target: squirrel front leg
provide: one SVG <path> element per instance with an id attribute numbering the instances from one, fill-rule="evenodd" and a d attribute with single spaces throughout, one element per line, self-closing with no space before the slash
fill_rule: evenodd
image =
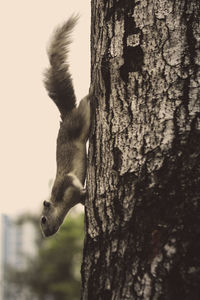
<path id="1" fill-rule="evenodd" d="M 69 175 L 72 179 L 72 183 L 74 187 L 78 190 L 79 190 L 80 196 L 80 203 L 84 205 L 85 203 L 86 193 L 86 189 L 85 189 L 80 181 L 76 175 L 72 173 L 68 173 L 68 177 Z"/>

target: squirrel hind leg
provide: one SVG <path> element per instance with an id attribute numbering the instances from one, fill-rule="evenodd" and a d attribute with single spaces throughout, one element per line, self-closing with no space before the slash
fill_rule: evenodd
<path id="1" fill-rule="evenodd" d="M 78 111 L 79 116 L 80 114 L 82 121 L 83 119 L 83 125 L 81 133 L 81 139 L 85 140 L 89 139 L 88 138 L 90 127 L 91 116 L 90 113 L 90 100 L 89 96 L 85 96 L 81 101 L 77 109 Z"/>
<path id="2" fill-rule="evenodd" d="M 73 109 L 72 112 L 67 115 L 62 126 L 64 131 L 65 128 L 69 139 L 72 140 L 77 140 L 81 142 L 82 143 L 86 143 L 86 142 L 88 138 L 90 126 L 90 102 L 89 100 L 87 95 L 86 97 L 82 99 L 78 107 Z"/>

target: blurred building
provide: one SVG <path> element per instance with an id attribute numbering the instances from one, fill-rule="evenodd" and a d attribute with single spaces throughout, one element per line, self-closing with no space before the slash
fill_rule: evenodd
<path id="1" fill-rule="evenodd" d="M 31 223 L 26 223 L 20 226 L 16 225 L 14 221 L 10 217 L 6 215 L 0 214 L 0 300 L 21 300 L 34 299 L 30 297 L 29 291 L 16 289 L 13 285 L 6 283 L 5 278 L 7 265 L 19 270 L 23 270 L 26 266 L 27 262 L 27 257 L 34 256 L 35 252 L 36 254 L 35 237 L 36 235 L 34 227 Z"/>

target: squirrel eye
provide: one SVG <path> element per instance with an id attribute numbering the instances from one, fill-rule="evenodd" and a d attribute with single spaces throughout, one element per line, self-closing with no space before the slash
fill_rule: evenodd
<path id="1" fill-rule="evenodd" d="M 50 202 L 45 200 L 43 203 L 43 206 L 46 207 L 50 207 Z"/>
<path id="2" fill-rule="evenodd" d="M 45 224 L 47 220 L 45 216 L 42 216 L 41 221 L 42 224 Z"/>

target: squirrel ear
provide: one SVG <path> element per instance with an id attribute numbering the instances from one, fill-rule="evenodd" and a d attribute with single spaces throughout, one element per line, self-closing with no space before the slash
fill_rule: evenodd
<path id="1" fill-rule="evenodd" d="M 43 206 L 46 207 L 50 207 L 50 202 L 45 200 L 43 203 Z"/>

